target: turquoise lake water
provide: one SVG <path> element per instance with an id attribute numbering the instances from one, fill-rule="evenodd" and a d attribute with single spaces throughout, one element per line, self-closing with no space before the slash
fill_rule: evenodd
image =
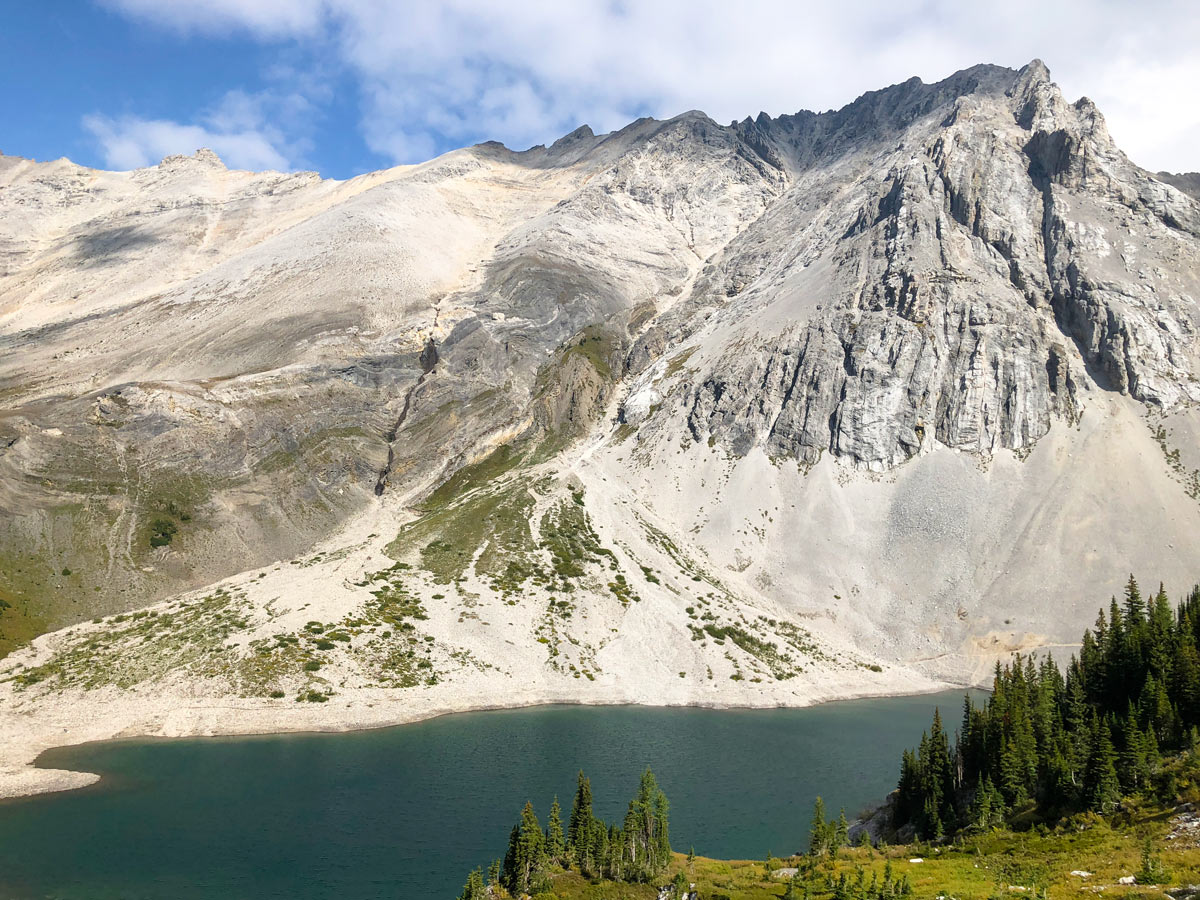
<path id="1" fill-rule="evenodd" d="M 102 783 L 85 790 L 0 803 L 0 898 L 74 900 L 447 900 L 458 895 L 469 869 L 503 855 L 510 829 L 528 798 L 543 819 L 556 793 L 567 816 L 579 768 L 591 777 L 598 816 L 619 821 L 644 767 L 652 766 L 671 803 L 670 824 L 674 849 L 727 858 L 755 858 L 792 853 L 805 843 L 813 799 L 821 793 L 832 815 L 843 805 L 849 817 L 894 789 L 902 749 L 915 745 L 938 705 L 951 726 L 960 720 L 962 691 L 945 694 L 839 702 L 804 709 L 742 710 L 624 707 L 552 707 L 460 714 L 382 730 L 344 734 L 117 742 L 56 750 L 44 757 L 45 764 L 103 773 Z"/>

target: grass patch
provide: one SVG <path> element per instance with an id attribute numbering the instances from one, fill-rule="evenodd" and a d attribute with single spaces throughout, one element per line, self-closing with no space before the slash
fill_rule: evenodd
<path id="1" fill-rule="evenodd" d="M 905 883 L 914 898 L 1048 898 L 1052 900 L 1096 896 L 1164 898 L 1164 885 L 1119 885 L 1119 879 L 1140 871 L 1144 839 L 1148 836 L 1175 886 L 1200 883 L 1200 849 L 1165 840 L 1167 810 L 1150 809 L 1138 812 L 1115 827 L 1098 818 L 1066 821 L 1056 828 L 1016 832 L 1000 829 L 946 846 L 910 845 L 844 848 L 833 858 L 816 859 L 803 855 L 757 860 L 724 860 L 674 853 L 670 868 L 657 882 L 666 885 L 680 872 L 704 900 L 775 900 L 787 896 L 820 900 L 892 898 L 903 895 Z M 552 875 L 549 895 L 560 900 L 598 900 L 602 898 L 657 898 L 657 887 L 587 880 L 572 872 Z M 786 867 L 799 869 L 788 895 L 790 877 L 772 874 Z M 1086 878 L 1071 874 L 1073 870 L 1091 873 Z"/>
<path id="2" fill-rule="evenodd" d="M 561 591 L 574 591 L 574 581 L 583 577 L 589 564 L 606 560 L 613 571 L 618 568 L 615 554 L 601 544 L 598 536 L 584 507 L 574 502 L 562 501 L 549 509 L 542 517 L 539 528 L 542 539 L 542 546 L 550 555 L 554 587 Z"/>
<path id="3" fill-rule="evenodd" d="M 227 668 L 221 657 L 228 651 L 224 644 L 231 634 L 246 627 L 245 616 L 249 608 L 242 595 L 220 589 L 204 598 L 151 614 L 145 611 L 128 615 L 119 615 L 106 620 L 109 629 L 78 635 L 42 665 L 25 670 L 14 679 L 19 687 L 41 684 L 51 687 L 93 689 L 108 686 L 129 688 L 172 672 L 186 673 L 200 678 L 226 674 Z"/>

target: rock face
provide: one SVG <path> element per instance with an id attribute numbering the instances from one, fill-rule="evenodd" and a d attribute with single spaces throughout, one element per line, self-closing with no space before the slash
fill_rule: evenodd
<path id="1" fill-rule="evenodd" d="M 227 170 L 208 150 L 123 174 L 0 156 L 0 652 L 39 631 L 141 605 L 300 553 L 342 532 L 431 574 L 449 618 L 538 583 L 538 563 L 501 572 L 488 555 L 504 545 L 567 576 L 557 498 L 586 507 L 591 520 L 574 546 L 580 572 L 626 555 L 619 578 L 580 585 L 576 607 L 659 597 L 620 623 L 609 671 L 646 673 L 619 660 L 666 627 L 682 636 L 650 653 L 672 675 L 697 642 L 723 660 L 736 658 L 695 613 L 694 581 L 737 603 L 739 622 L 801 623 L 874 658 L 965 678 L 1002 650 L 1074 639 L 1089 610 L 1135 567 L 1182 581 L 1200 571 L 1194 445 L 1200 286 L 1200 208 L 1183 177 L 1150 176 L 1117 150 L 1090 100 L 1067 103 L 1037 60 L 1019 71 L 981 65 L 929 86 L 916 79 L 865 95 L 840 111 L 717 124 L 697 111 L 596 136 L 585 126 L 549 146 L 517 153 L 491 143 L 348 181 Z M 480 518 L 421 525 L 471 505 Z M 504 510 L 521 510 L 526 523 L 497 525 Z M 504 638 L 533 649 L 535 629 Z M 1049 608 L 1038 591 L 1073 592 Z M 438 534 L 420 546 L 403 535 Z M 668 591 L 665 569 L 684 577 Z"/>
<path id="2" fill-rule="evenodd" d="M 1161 182 L 1172 185 L 1184 193 L 1196 199 L 1200 199 L 1200 172 L 1195 172 L 1175 174 L 1167 172 L 1158 172 L 1155 177 Z"/>
<path id="3" fill-rule="evenodd" d="M 1078 411 L 1073 356 L 1109 387 L 1161 408 L 1200 397 L 1194 380 L 1197 210 L 1194 203 L 1139 171 L 1114 148 L 1094 107 L 1085 100 L 1068 107 L 1036 63 L 1006 83 L 990 68 L 952 78 L 966 92 L 919 119 L 870 157 L 871 167 L 847 191 L 844 154 L 812 158 L 807 124 L 743 123 L 776 147 L 772 157 L 803 161 L 789 176 L 797 185 L 735 241 L 709 274 L 712 294 L 731 298 L 722 311 L 723 327 L 742 333 L 693 392 L 688 426 L 697 441 L 713 437 L 739 456 L 760 445 L 770 454 L 815 462 L 824 450 L 874 470 L 890 469 L 936 443 L 977 453 L 1027 449 L 1048 431 L 1055 416 L 1070 422 Z M 1105 238 L 1132 230 L 1140 232 L 1117 249 Z M 757 324 L 772 307 L 781 307 L 769 329 Z"/>

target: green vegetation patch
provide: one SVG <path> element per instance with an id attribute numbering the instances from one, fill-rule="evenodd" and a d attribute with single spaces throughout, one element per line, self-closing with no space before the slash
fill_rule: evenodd
<path id="1" fill-rule="evenodd" d="M 664 377 L 669 379 L 682 370 L 690 358 L 696 351 L 697 347 L 691 347 L 677 354 L 669 360 L 665 370 Z"/>
<path id="2" fill-rule="evenodd" d="M 1192 895 L 1185 887 L 1200 882 L 1200 851 L 1195 840 L 1168 840 L 1170 808 L 1132 808 L 1117 822 L 1096 817 L 1062 822 L 1058 827 L 1020 830 L 997 828 L 940 846 L 920 842 L 892 845 L 849 841 L 843 818 L 815 827 L 805 852 L 777 857 L 767 853 L 760 860 L 723 860 L 672 851 L 649 878 L 622 864 L 630 841 L 621 828 L 612 828 L 603 836 L 582 824 L 592 819 L 590 785 L 583 777 L 569 817 L 553 805 L 543 828 L 529 806 L 514 831 L 516 841 L 526 835 L 526 843 L 495 863 L 472 874 L 459 900 L 512 897 L 533 890 L 532 897 L 559 900 L 682 900 L 694 890 L 699 900 L 895 900 L 906 897 L 987 900 L 1018 897 L 1052 900 L 1097 896 L 1161 898 Z M 535 821 L 543 832 L 541 842 L 531 839 Z M 636 826 L 648 819 L 634 815 L 625 819 Z M 1119 883 L 1132 875 L 1137 883 Z M 596 834 L 593 841 L 579 835 Z"/>
<path id="3" fill-rule="evenodd" d="M 0 586 L 0 658 L 4 657 L 7 653 L 31 640 L 45 630 L 45 619 L 27 598 L 19 597 Z"/>
<path id="4" fill-rule="evenodd" d="M 781 651 L 777 645 L 760 637 L 737 625 L 719 625 L 707 622 L 703 630 L 719 644 L 723 644 L 727 640 L 749 655 L 763 663 L 774 678 L 778 680 L 790 679 L 800 671 L 791 657 Z"/>
<path id="5" fill-rule="evenodd" d="M 584 329 L 579 338 L 573 340 L 564 351 L 563 360 L 576 356 L 584 358 L 601 377 L 607 380 L 611 379 L 613 375 L 610 361 L 617 348 L 616 342 L 613 334 L 597 324 Z"/>
<path id="6" fill-rule="evenodd" d="M 545 479 L 533 484 L 511 472 L 522 464 L 517 452 L 502 446 L 483 461 L 459 471 L 430 495 L 422 505 L 422 517 L 404 527 L 386 550 L 394 558 L 416 555 L 421 568 L 430 574 L 435 584 L 459 583 L 472 572 L 505 598 L 516 596 L 529 582 L 548 591 L 572 591 L 592 563 L 606 563 L 613 572 L 619 571 L 613 551 L 603 546 L 586 510 L 583 492 L 571 487 L 568 499 L 552 502 L 538 521 L 537 539 L 530 524 L 539 498 L 553 490 L 553 483 Z M 630 594 L 622 576 L 615 581 L 615 592 L 626 602 L 636 598 Z"/>
<path id="7" fill-rule="evenodd" d="M 520 457 L 510 447 L 499 448 L 479 463 L 464 467 L 433 492 L 422 505 L 422 516 L 402 529 L 386 551 L 395 558 L 418 552 L 422 568 L 433 576 L 435 583 L 446 584 L 461 580 L 472 567 L 479 576 L 491 579 L 496 589 L 506 593 L 516 591 L 535 572 L 531 556 L 536 549 L 529 523 L 535 500 L 525 484 L 518 479 L 504 479 L 505 475 L 520 463 Z"/>
<path id="8" fill-rule="evenodd" d="M 585 508 L 580 503 L 563 500 L 551 507 L 542 517 L 539 529 L 542 540 L 542 547 L 549 553 L 554 586 L 557 590 L 574 591 L 574 581 L 586 575 L 586 565 L 606 560 L 613 572 L 618 569 L 615 553 L 601 544 Z"/>
<path id="9" fill-rule="evenodd" d="M 178 531 L 178 526 L 173 520 L 164 518 L 156 518 L 151 522 L 150 527 L 149 545 L 155 548 L 169 546 Z"/>
<path id="10" fill-rule="evenodd" d="M 190 673 L 198 677 L 212 677 L 226 672 L 227 667 L 222 657 L 232 650 L 224 645 L 230 635 L 245 628 L 248 605 L 242 595 L 220 589 L 205 598 L 162 611 L 143 611 L 113 617 L 105 621 L 112 627 L 102 631 L 89 631 L 66 640 L 65 645 L 46 662 L 12 677 L 19 688 L 41 683 L 48 687 L 93 689 L 108 686 L 129 688 L 169 673 Z"/>
<path id="11" fill-rule="evenodd" d="M 1189 471 L 1182 462 L 1180 450 L 1169 446 L 1167 430 L 1160 424 L 1153 432 L 1156 441 L 1160 447 L 1175 479 L 1182 484 L 1188 495 L 1194 500 L 1200 501 L 1200 469 L 1193 469 Z"/>

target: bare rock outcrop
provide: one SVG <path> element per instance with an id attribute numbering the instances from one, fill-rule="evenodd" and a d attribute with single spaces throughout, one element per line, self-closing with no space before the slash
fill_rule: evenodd
<path id="1" fill-rule="evenodd" d="M 739 455 L 759 445 L 770 454 L 814 462 L 826 451 L 872 469 L 887 469 L 938 443 L 978 453 L 1026 449 L 1045 434 L 1056 416 L 1069 422 L 1080 412 L 1075 384 L 1089 373 L 1108 387 L 1164 409 L 1195 399 L 1196 204 L 1137 169 L 1116 150 L 1091 102 L 1065 103 L 1043 67 L 1035 62 L 1004 84 L 988 79 L 978 90 L 948 100 L 911 122 L 899 141 L 863 160 L 852 191 L 845 186 L 845 160 L 817 161 L 791 175 L 798 184 L 730 246 L 713 276 L 713 291 L 736 296 L 721 313 L 725 329 L 739 333 L 689 396 L 688 426 L 696 440 L 717 440 Z M 808 321 L 789 313 L 802 304 Z"/>

